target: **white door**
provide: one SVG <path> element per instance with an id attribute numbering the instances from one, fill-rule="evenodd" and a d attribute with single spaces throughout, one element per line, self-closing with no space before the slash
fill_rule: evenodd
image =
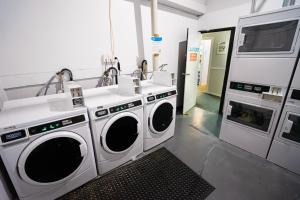
<path id="1" fill-rule="evenodd" d="M 198 90 L 197 91 L 198 71 L 198 67 L 200 55 L 201 35 L 201 33 L 197 31 L 189 29 L 188 30 L 187 46 L 186 63 L 186 70 L 184 74 L 185 78 L 184 96 L 183 111 L 184 115 L 188 111 L 193 107 L 195 107 Z"/>

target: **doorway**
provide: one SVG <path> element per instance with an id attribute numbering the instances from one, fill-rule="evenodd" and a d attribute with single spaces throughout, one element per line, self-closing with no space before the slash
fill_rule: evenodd
<path id="1" fill-rule="evenodd" d="M 181 111 L 180 113 L 186 114 L 192 117 L 192 126 L 202 132 L 211 135 L 218 137 L 221 125 L 223 108 L 228 77 L 235 33 L 235 27 L 230 27 L 228 28 L 217 29 L 206 31 L 188 31 L 187 37 L 187 41 L 180 43 L 179 48 L 178 74 L 177 81 L 178 95 L 177 108 Z"/>
<path id="2" fill-rule="evenodd" d="M 229 71 L 233 46 L 235 30 L 235 27 L 229 27 L 227 28 L 217 29 L 206 31 L 188 31 L 186 41 L 180 42 L 179 47 L 179 54 L 178 67 L 177 80 L 178 96 L 177 107 L 183 114 L 187 114 L 188 111 L 195 107 L 198 107 L 213 113 L 222 114 Z M 193 59 L 193 55 L 197 55 L 197 59 Z M 182 109 L 187 103 L 186 109 Z M 194 78 L 190 79 L 192 74 Z M 184 100 L 190 100 L 187 102 Z"/>
<path id="3" fill-rule="evenodd" d="M 226 76 L 226 71 L 228 72 L 230 61 L 232 48 L 233 38 L 234 31 L 230 30 L 222 29 L 217 29 L 219 30 L 201 31 L 202 37 L 200 48 L 200 57 L 198 71 L 199 80 L 198 85 L 198 90 L 196 102 L 196 106 L 200 108 L 214 113 L 218 113 L 222 114 L 224 97 L 222 98 L 223 93 L 225 95 L 226 86 L 228 73 Z"/>

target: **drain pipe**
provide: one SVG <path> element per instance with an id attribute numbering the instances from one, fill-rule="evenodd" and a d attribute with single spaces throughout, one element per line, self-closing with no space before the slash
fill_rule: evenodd
<path id="1" fill-rule="evenodd" d="M 151 13 L 152 29 L 152 37 L 159 37 L 158 30 L 157 14 L 158 8 L 158 0 L 151 0 Z M 159 63 L 159 53 L 157 52 L 153 52 L 152 59 L 153 67 L 153 71 L 156 71 L 158 67 Z"/>

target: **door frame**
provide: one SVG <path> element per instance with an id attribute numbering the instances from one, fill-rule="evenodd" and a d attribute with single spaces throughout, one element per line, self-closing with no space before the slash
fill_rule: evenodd
<path id="1" fill-rule="evenodd" d="M 221 114 L 223 114 L 223 110 L 225 98 L 225 96 L 227 85 L 228 77 L 230 69 L 231 60 L 233 48 L 234 43 L 234 39 L 236 27 L 228 27 L 224 28 L 215 29 L 207 30 L 202 30 L 198 31 L 202 34 L 205 33 L 209 33 L 226 31 L 230 31 L 230 36 L 228 50 L 226 63 L 225 70 L 223 85 L 222 90 L 221 96 L 219 109 L 218 113 Z"/>

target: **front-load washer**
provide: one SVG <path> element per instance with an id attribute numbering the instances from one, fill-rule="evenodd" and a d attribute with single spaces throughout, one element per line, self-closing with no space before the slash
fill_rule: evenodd
<path id="1" fill-rule="evenodd" d="M 268 155 L 268 160 L 300 175 L 300 113 L 300 63 L 298 63 L 298 67 L 295 74 L 288 96 L 287 100 L 282 113 L 277 130 Z"/>
<path id="2" fill-rule="evenodd" d="M 16 191 L 19 199 L 28 200 L 50 200 L 55 199 L 95 178 L 97 174 L 93 150 L 93 146 L 89 124 L 89 120 L 86 108 L 77 108 L 76 110 L 60 111 L 53 109 L 46 101 L 40 102 L 35 99 L 35 105 L 21 105 L 22 101 L 13 101 L 21 104 L 0 112 L 0 154 L 6 169 Z M 53 95 L 58 97 L 61 95 Z"/>
<path id="3" fill-rule="evenodd" d="M 177 93 L 176 86 L 165 86 L 157 84 L 150 80 L 141 81 L 142 91 L 144 98 L 144 152 L 160 144 L 165 141 L 174 136 L 175 127 L 176 111 L 176 101 Z"/>
<path id="4" fill-rule="evenodd" d="M 143 152 L 143 100 L 142 95 L 134 95 L 128 96 L 120 94 L 118 88 L 114 86 L 109 86 L 107 87 L 90 89 L 84 91 L 85 104 L 88 108 L 91 121 L 91 126 L 97 165 L 99 175 L 102 175 L 107 172 L 136 158 L 139 155 Z"/>

